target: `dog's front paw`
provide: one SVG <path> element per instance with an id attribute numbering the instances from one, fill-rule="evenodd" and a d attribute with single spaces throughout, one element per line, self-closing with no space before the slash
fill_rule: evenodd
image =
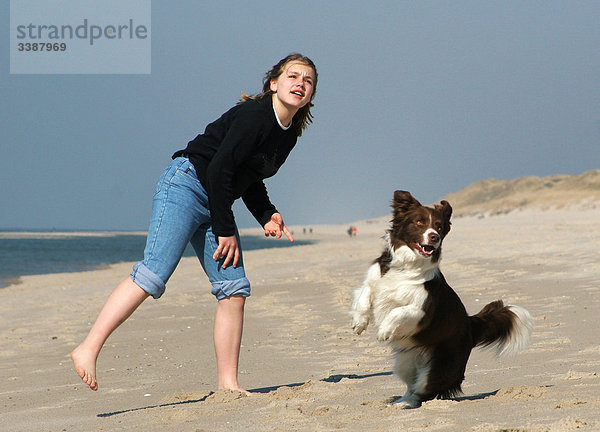
<path id="1" fill-rule="evenodd" d="M 361 316 L 354 316 L 352 324 L 352 328 L 353 332 L 359 335 L 367 328 L 369 321 L 369 317 Z"/>
<path id="2" fill-rule="evenodd" d="M 390 339 L 394 333 L 394 328 L 387 326 L 381 326 L 378 331 L 377 335 L 377 339 L 380 341 L 386 341 L 390 340 Z"/>

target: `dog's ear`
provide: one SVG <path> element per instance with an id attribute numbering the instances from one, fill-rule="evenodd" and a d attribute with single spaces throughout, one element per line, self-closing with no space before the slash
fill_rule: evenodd
<path id="1" fill-rule="evenodd" d="M 451 206 L 447 201 L 443 200 L 442 200 L 439 205 L 435 205 L 436 210 L 440 211 L 444 220 L 446 222 L 449 232 L 451 224 L 450 220 L 452 215 L 453 210 Z"/>
<path id="2" fill-rule="evenodd" d="M 392 205 L 394 212 L 405 212 L 414 207 L 420 207 L 421 203 L 412 196 L 410 192 L 399 190 L 395 190 Z"/>

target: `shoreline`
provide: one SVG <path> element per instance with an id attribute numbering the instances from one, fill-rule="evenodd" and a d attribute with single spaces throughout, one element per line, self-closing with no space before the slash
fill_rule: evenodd
<path id="1" fill-rule="evenodd" d="M 75 230 L 71 231 L 65 230 L 56 231 L 50 230 L 43 230 L 0 230 L 0 238 L 18 239 L 25 238 L 53 238 L 76 237 L 106 237 L 124 235 L 147 235 L 147 232 L 139 231 L 105 231 L 101 230 L 93 231 Z"/>
<path id="2" fill-rule="evenodd" d="M 127 243 L 115 244 L 114 248 L 121 248 L 127 246 L 128 253 L 121 255 L 112 253 L 106 249 L 104 254 L 99 254 L 94 257 L 86 255 L 86 251 L 82 251 L 82 259 L 78 261 L 71 258 L 61 260 L 61 251 L 48 260 L 41 252 L 32 250 L 30 254 L 23 254 L 22 258 L 33 261 L 38 258 L 43 261 L 36 261 L 36 267 L 32 265 L 26 268 L 15 261 L 8 261 L 0 270 L 0 289 L 19 283 L 23 276 L 44 275 L 59 273 L 74 273 L 85 271 L 101 270 L 107 266 L 120 263 L 135 263 L 138 259 L 126 259 L 137 255 L 141 260 L 145 242 L 139 242 L 135 242 L 140 244 L 132 250 L 131 240 Z M 129 232 L 99 231 L 87 232 L 81 231 L 63 232 L 16 231 L 12 232 L 0 231 L 0 241 L 38 240 L 46 242 L 55 240 L 104 239 L 115 237 L 134 237 L 138 239 L 145 238 L 148 233 L 142 232 Z M 311 241 L 315 241 L 313 236 L 310 240 L 305 234 L 297 243 L 280 242 L 275 244 L 276 239 L 265 239 L 263 235 L 258 235 L 252 228 L 246 232 L 241 231 L 243 245 L 250 250 L 269 248 L 291 247 Z M 191 247 L 189 244 L 184 253 L 184 257 L 194 255 Z M 85 247 L 80 244 L 76 244 L 80 248 L 87 249 L 87 253 L 95 251 L 93 246 Z M 14 250 L 18 253 L 22 253 L 23 245 Z M 45 245 L 45 251 L 51 251 L 50 245 Z"/>

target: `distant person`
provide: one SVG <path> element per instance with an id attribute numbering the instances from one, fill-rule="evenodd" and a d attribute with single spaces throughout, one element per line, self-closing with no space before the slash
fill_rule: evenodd
<path id="1" fill-rule="evenodd" d="M 173 161 L 160 178 L 154 193 L 152 216 L 143 260 L 135 265 L 130 276 L 117 286 L 107 300 L 86 338 L 71 354 L 77 373 L 92 390 L 97 390 L 96 364 L 99 353 L 110 334 L 135 311 L 147 297 L 159 298 L 165 290 L 165 285 L 177 266 L 187 245 L 190 241 L 212 285 L 212 292 L 218 300 L 214 326 L 214 340 L 218 374 L 218 388 L 243 391 L 238 384 L 238 366 L 245 300 L 250 294 L 250 283 L 245 274 L 239 237 L 231 208 L 234 201 L 241 197 L 247 207 L 264 229 L 265 235 L 280 238 L 284 233 L 290 242 L 294 240 L 281 215 L 269 199 L 263 180 L 274 175 L 284 162 L 304 130 L 312 121 L 311 109 L 318 78 L 315 65 L 310 59 L 299 54 L 291 54 L 280 61 L 267 73 L 263 81 L 263 92 L 254 96 L 242 95 L 242 100 L 212 123 L 183 149 L 173 155 Z"/>

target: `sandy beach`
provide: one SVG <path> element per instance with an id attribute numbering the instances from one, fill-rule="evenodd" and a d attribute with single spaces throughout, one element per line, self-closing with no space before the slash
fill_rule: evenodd
<path id="1" fill-rule="evenodd" d="M 21 277 L 21 283 L 0 290 L 0 430 L 8 431 L 301 431 L 600 431 L 600 347 L 597 340 L 600 300 L 600 268 L 597 242 L 600 237 L 600 206 L 541 209 L 530 208 L 493 216 L 479 215 L 454 218 L 452 231 L 445 241 L 441 269 L 472 315 L 485 304 L 498 298 L 528 308 L 537 322 L 529 348 L 514 357 L 497 359 L 488 351 L 475 350 L 469 362 L 462 397 L 447 401 L 429 401 L 417 410 L 400 410 L 385 404 L 404 393 L 404 386 L 393 374 L 389 347 L 376 341 L 372 327 L 359 337 L 350 331 L 349 307 L 351 290 L 360 284 L 369 263 L 380 253 L 387 218 L 357 222 L 358 236 L 350 239 L 344 226 L 315 226 L 304 235 L 302 227 L 293 227 L 297 239 L 316 241 L 312 244 L 282 249 L 248 251 L 245 255 L 247 273 L 253 284 L 253 294 L 248 301 L 240 365 L 240 384 L 254 393 L 250 398 L 235 392 L 216 391 L 216 370 L 212 341 L 212 326 L 215 307 L 209 284 L 195 258 L 184 258 L 170 282 L 161 300 L 149 300 L 111 336 L 98 362 L 99 392 L 91 392 L 74 372 L 68 354 L 84 337 L 112 288 L 130 272 L 131 263 L 118 264 L 98 271 Z"/>

